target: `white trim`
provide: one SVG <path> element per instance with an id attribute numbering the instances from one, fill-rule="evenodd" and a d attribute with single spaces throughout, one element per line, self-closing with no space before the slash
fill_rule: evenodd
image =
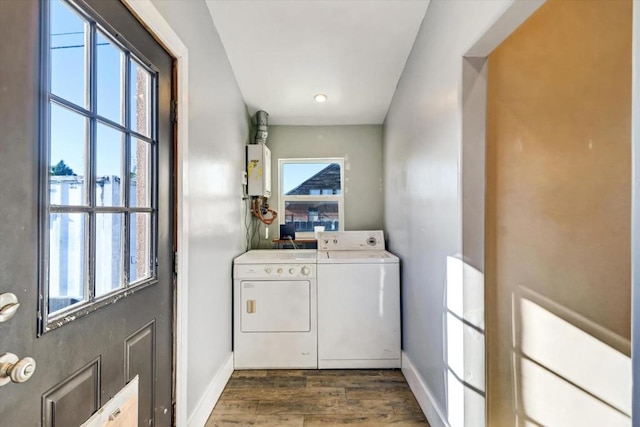
<path id="1" fill-rule="evenodd" d="M 188 130 L 188 49 L 150 0 L 122 0 L 127 7 L 137 16 L 177 61 L 177 79 L 178 97 L 177 101 L 178 119 L 177 165 L 178 169 L 178 187 L 176 196 L 177 210 L 177 246 L 179 251 L 176 296 L 176 323 L 174 333 L 176 356 L 176 411 L 175 418 L 177 426 L 185 426 L 187 421 L 187 336 L 188 290 L 188 251 L 189 211 Z"/>
<path id="2" fill-rule="evenodd" d="M 512 2 L 501 16 L 487 28 L 480 38 L 467 52 L 464 57 L 486 57 L 519 27 L 540 7 L 547 1 L 545 0 L 518 0 Z"/>
<path id="3" fill-rule="evenodd" d="M 450 427 L 445 412 L 440 408 L 431 391 L 417 369 L 415 367 L 407 354 L 403 350 L 402 355 L 402 372 L 410 388 L 419 404 L 429 423 L 433 427 Z"/>
<path id="4" fill-rule="evenodd" d="M 221 395 L 234 370 L 233 353 L 230 354 L 227 360 L 215 375 L 202 397 L 196 406 L 186 425 L 189 427 L 204 427 L 210 415 Z"/>
<path id="5" fill-rule="evenodd" d="M 463 257 L 471 262 L 471 266 L 484 273 L 485 265 L 485 243 L 484 214 L 486 206 L 486 142 L 485 138 L 486 122 L 487 77 L 488 67 L 486 62 L 489 55 L 543 5 L 547 0 L 520 0 L 511 2 L 495 22 L 488 26 L 480 37 L 462 57 L 461 88 L 458 99 L 459 114 L 461 119 L 461 149 L 459 150 L 458 167 L 460 174 L 458 181 L 458 189 L 461 226 L 462 231 L 460 244 L 463 249 Z M 484 388 L 487 389 L 490 356 L 487 336 L 491 337 L 493 332 L 490 328 L 483 336 L 485 349 L 484 358 Z M 489 426 L 490 398 L 489 393 L 485 393 L 485 419 L 476 421 L 478 426 Z M 448 427 L 448 411 L 441 412 L 428 389 L 426 389 L 429 399 L 433 402 L 443 424 Z M 485 310 L 484 316 L 485 324 L 490 324 L 490 314 Z M 485 298 L 484 309 L 487 300 L 485 283 Z M 481 212 L 480 218 L 473 213 Z"/>

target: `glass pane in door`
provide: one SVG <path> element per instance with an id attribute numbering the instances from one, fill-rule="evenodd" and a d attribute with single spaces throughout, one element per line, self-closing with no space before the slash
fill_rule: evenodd
<path id="1" fill-rule="evenodd" d="M 51 70 L 50 81 L 52 93 L 68 101 L 84 108 L 88 108 L 89 99 L 87 88 L 87 65 L 88 51 L 86 41 L 88 37 L 88 24 L 68 6 L 58 0 L 50 0 L 50 48 Z"/>
<path id="2" fill-rule="evenodd" d="M 87 215 L 83 213 L 51 213 L 49 219 L 49 313 L 55 312 L 82 301 L 86 298 L 85 292 L 87 255 L 86 231 L 87 227 Z"/>
<path id="3" fill-rule="evenodd" d="M 86 205 L 86 156 L 88 122 L 86 117 L 52 102 L 51 106 L 50 123 L 51 128 L 49 161 L 50 166 L 49 177 L 49 192 L 51 205 L 71 206 Z"/>
<path id="4" fill-rule="evenodd" d="M 131 137 L 130 154 L 130 173 L 129 171 L 130 182 L 129 203 L 130 207 L 151 207 L 151 144 Z"/>
<path id="5" fill-rule="evenodd" d="M 95 293 L 96 297 L 106 294 L 123 286 L 124 282 L 123 277 L 123 224 L 124 214 L 96 213 L 95 242 Z"/>
<path id="6" fill-rule="evenodd" d="M 151 213 L 132 213 L 130 216 L 130 228 L 129 243 L 130 250 L 129 261 L 129 282 L 132 283 L 146 279 L 151 276 L 150 272 L 151 258 L 150 260 L 151 236 Z"/>
<path id="7" fill-rule="evenodd" d="M 97 78 L 97 111 L 100 116 L 107 118 L 119 124 L 123 124 L 124 112 L 124 53 L 105 36 L 99 32 L 96 34 Z"/>
<path id="8" fill-rule="evenodd" d="M 96 206 L 123 206 L 123 168 L 124 170 L 123 159 L 124 141 L 125 137 L 124 133 L 104 124 L 98 123 L 97 128 L 96 155 L 96 187 L 95 200 Z"/>
<path id="9" fill-rule="evenodd" d="M 151 137 L 151 126 L 152 122 L 151 109 L 151 74 L 134 60 L 130 60 L 130 95 L 129 99 L 130 105 L 130 120 L 129 127 L 134 131 L 147 137 Z"/>

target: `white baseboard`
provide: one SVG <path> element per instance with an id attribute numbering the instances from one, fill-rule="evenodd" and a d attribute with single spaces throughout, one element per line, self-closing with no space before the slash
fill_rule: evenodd
<path id="1" fill-rule="evenodd" d="M 198 403 L 187 423 L 187 427 L 203 427 L 208 419 L 211 413 L 222 393 L 234 370 L 233 359 L 233 353 L 231 353 L 226 361 L 218 371 L 209 385 L 203 396 Z"/>
<path id="2" fill-rule="evenodd" d="M 417 370 L 406 353 L 402 351 L 402 372 L 406 379 L 409 385 L 429 423 L 433 427 L 450 427 L 445 412 L 441 409 L 421 375 Z"/>

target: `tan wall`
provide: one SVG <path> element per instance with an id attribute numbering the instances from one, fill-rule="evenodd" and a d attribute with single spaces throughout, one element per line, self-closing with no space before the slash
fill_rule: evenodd
<path id="1" fill-rule="evenodd" d="M 607 425 L 625 425 L 627 380 L 615 378 L 618 367 L 622 376 L 629 361 L 630 318 L 631 110 L 631 50 L 632 0 L 550 0 L 489 56 L 487 119 L 487 221 L 486 254 L 489 426 L 515 426 L 515 416 L 528 417 L 544 425 L 570 420 L 571 425 L 595 425 L 596 420 L 606 420 Z M 605 390 L 598 383 L 599 369 L 614 371 L 608 380 L 619 386 L 617 390 Z M 591 409 L 604 403 L 604 413 L 595 414 L 568 401 L 574 397 Z M 575 424 L 582 416 L 588 424 Z M 554 396 L 554 390 L 569 390 Z"/>

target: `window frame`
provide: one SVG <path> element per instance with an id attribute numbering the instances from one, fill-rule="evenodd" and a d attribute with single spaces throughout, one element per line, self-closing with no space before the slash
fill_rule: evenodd
<path id="1" fill-rule="evenodd" d="M 49 0 L 41 1 L 40 32 L 40 87 L 39 182 L 39 273 L 38 336 L 60 327 L 158 282 L 157 243 L 158 223 L 158 71 L 151 62 L 125 40 L 109 25 L 91 10 L 72 0 L 59 0 L 85 21 L 86 62 L 85 67 L 85 106 L 78 105 L 52 92 L 51 82 L 52 70 L 50 25 L 51 13 Z M 83 300 L 50 314 L 49 309 L 50 218 L 52 213 L 77 213 L 86 215 L 85 233 L 84 269 L 82 288 L 84 292 Z M 84 179 L 85 191 L 82 205 L 54 205 L 50 204 L 51 132 L 51 110 L 53 105 L 69 110 L 86 120 Z M 96 257 L 96 216 L 105 213 L 122 214 L 121 249 L 122 286 L 96 297 L 95 263 Z M 122 201 L 120 205 L 108 206 L 97 206 L 95 192 L 96 183 L 97 133 L 98 125 L 103 125 L 122 133 L 124 139 L 122 149 Z M 122 101 L 122 125 L 98 114 L 97 92 L 97 38 L 99 33 L 123 53 L 121 75 L 124 94 Z M 130 217 L 137 213 L 149 213 L 149 255 L 149 276 L 134 282 L 129 282 L 130 240 Z M 132 143 L 135 139 L 149 144 L 148 207 L 130 207 L 130 174 Z M 131 123 L 130 104 L 132 62 L 149 73 L 149 137 L 137 132 Z"/>
<path id="2" fill-rule="evenodd" d="M 278 179 L 279 211 L 280 213 L 278 223 L 281 225 L 286 223 L 285 204 L 287 201 L 310 202 L 327 202 L 331 201 L 338 202 L 338 216 L 339 226 L 337 231 L 345 231 L 344 216 L 345 173 L 344 164 L 344 158 L 332 157 L 323 157 L 321 158 L 282 158 L 278 159 Z M 327 164 L 336 163 L 340 165 L 340 195 L 328 195 L 324 194 L 314 195 L 285 195 L 283 192 L 283 164 L 304 164 L 308 164 L 329 163 Z M 304 232 L 300 232 L 296 231 L 296 239 L 314 239 L 314 231 Z"/>

